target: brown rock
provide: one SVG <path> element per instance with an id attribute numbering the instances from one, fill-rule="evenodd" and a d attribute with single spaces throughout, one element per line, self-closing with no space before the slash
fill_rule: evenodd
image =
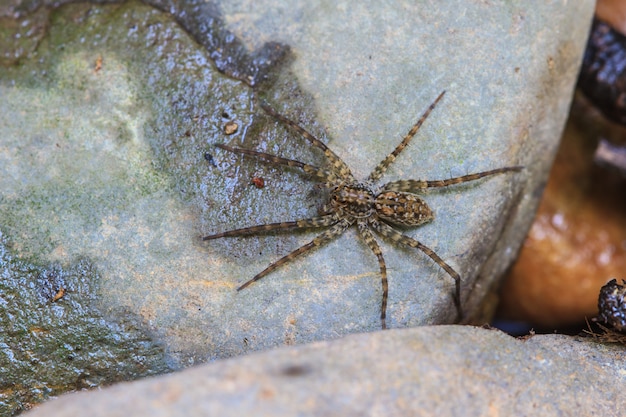
<path id="1" fill-rule="evenodd" d="M 597 303 L 599 290 L 609 279 L 626 277 L 626 182 L 616 173 L 594 165 L 595 138 L 588 138 L 574 121 L 576 116 L 569 121 L 536 218 L 518 259 L 501 291 L 501 310 L 505 317 L 529 321 L 538 326 L 561 326 L 582 321 L 597 314 Z"/>

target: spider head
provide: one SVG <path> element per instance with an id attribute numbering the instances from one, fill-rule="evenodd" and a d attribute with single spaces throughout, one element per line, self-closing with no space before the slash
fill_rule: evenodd
<path id="1" fill-rule="evenodd" d="M 420 198 L 414 194 L 404 192 L 388 191 L 383 191 L 376 195 L 374 205 L 377 215 L 382 219 L 395 224 L 406 226 L 417 226 L 432 221 L 434 216 L 429 206 Z"/>

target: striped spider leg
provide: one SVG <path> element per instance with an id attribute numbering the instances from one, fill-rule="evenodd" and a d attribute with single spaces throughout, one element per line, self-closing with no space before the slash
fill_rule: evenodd
<path id="1" fill-rule="evenodd" d="M 224 237 L 245 236 L 314 228 L 328 228 L 311 241 L 274 262 L 236 289 L 242 290 L 288 262 L 340 236 L 346 229 L 355 224 L 359 234 L 378 260 L 382 286 L 381 327 L 386 330 L 386 315 L 388 295 L 388 285 L 386 264 L 382 252 L 373 232 L 394 242 L 418 249 L 425 254 L 444 270 L 455 282 L 454 302 L 458 314 L 457 321 L 462 319 L 460 275 L 427 246 L 397 230 L 394 226 L 415 227 L 434 220 L 432 210 L 417 194 L 429 188 L 445 187 L 503 173 L 522 170 L 521 166 L 507 167 L 441 180 L 401 180 L 389 182 L 376 189 L 373 187 L 408 144 L 444 95 L 445 90 L 432 103 L 393 151 L 376 166 L 364 182 L 357 181 L 344 161 L 323 143 L 297 124 L 265 105 L 261 106 L 267 113 L 297 132 L 313 146 L 323 152 L 329 167 L 321 168 L 298 161 L 256 151 L 219 144 L 215 146 L 224 150 L 247 157 L 255 157 L 268 164 L 295 168 L 318 179 L 329 192 L 328 200 L 324 206 L 324 214 L 307 219 L 258 225 L 205 236 L 202 240 L 210 240 Z"/>

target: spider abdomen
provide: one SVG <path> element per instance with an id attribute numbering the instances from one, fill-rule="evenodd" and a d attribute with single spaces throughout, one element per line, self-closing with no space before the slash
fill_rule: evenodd
<path id="1" fill-rule="evenodd" d="M 377 214 L 379 217 L 392 223 L 407 226 L 417 226 L 427 222 L 432 221 L 434 217 L 431 208 L 420 198 L 414 194 L 403 192 L 385 191 L 376 195 L 374 206 Z"/>

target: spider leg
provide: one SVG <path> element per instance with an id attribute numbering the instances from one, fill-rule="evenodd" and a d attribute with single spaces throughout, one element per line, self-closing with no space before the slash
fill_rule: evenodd
<path id="1" fill-rule="evenodd" d="M 400 143 L 386 158 L 381 161 L 371 173 L 368 178 L 369 181 L 374 182 L 381 178 L 381 177 L 386 171 L 389 166 L 406 147 L 423 123 L 445 94 L 445 89 L 435 100 L 423 114 L 414 126 L 410 130 Z"/>
<path id="2" fill-rule="evenodd" d="M 316 167 L 299 161 L 280 157 L 270 154 L 256 151 L 219 144 L 215 144 L 216 147 L 223 149 L 236 154 L 241 154 L 247 156 L 257 157 L 267 163 L 277 165 L 282 165 L 300 168 L 306 173 L 320 178 L 328 183 L 336 181 L 336 175 L 334 174 Z"/>
<path id="3" fill-rule="evenodd" d="M 248 286 L 264 277 L 276 269 L 312 249 L 320 246 L 328 242 L 342 233 L 353 223 L 350 219 L 343 219 L 321 234 L 316 237 L 310 242 L 295 250 L 271 264 L 266 268 L 251 279 L 240 286 L 236 291 L 240 291 Z"/>
<path id="4" fill-rule="evenodd" d="M 386 314 L 388 294 L 388 284 L 385 261 L 381 249 L 369 228 L 367 222 L 363 220 L 358 222 L 358 230 L 363 239 L 378 259 L 379 266 L 380 270 L 382 287 L 383 291 L 381 309 L 381 319 L 382 329 L 386 329 Z"/>
<path id="5" fill-rule="evenodd" d="M 511 167 L 505 167 L 487 171 L 481 172 L 443 180 L 400 180 L 390 182 L 381 187 L 384 190 L 402 192 L 413 192 L 435 187 L 444 187 L 466 182 L 474 181 L 484 177 L 491 176 L 503 173 L 515 171 L 520 171 L 525 167 L 521 166 L 515 166 Z"/>
<path id="6" fill-rule="evenodd" d="M 272 108 L 266 104 L 262 104 L 261 107 L 269 114 L 294 129 L 306 139 L 314 146 L 322 150 L 334 171 L 341 179 L 350 180 L 354 180 L 353 174 L 345 162 L 323 143 L 303 128 L 294 122 L 278 113 Z"/>
<path id="7" fill-rule="evenodd" d="M 310 228 L 314 228 L 330 226 L 338 222 L 336 214 L 329 214 L 323 216 L 287 222 L 282 222 L 259 225 L 237 229 L 211 235 L 204 236 L 202 239 L 203 241 L 226 237 L 245 236 L 258 234 L 275 231 L 283 231 Z"/>
<path id="8" fill-rule="evenodd" d="M 401 233 L 385 223 L 374 220 L 370 220 L 369 223 L 374 230 L 395 242 L 404 244 L 411 247 L 419 249 L 428 256 L 443 269 L 454 279 L 455 283 L 454 303 L 457 310 L 457 320 L 460 322 L 462 315 L 460 289 L 460 275 L 444 261 L 432 250 L 418 241 Z"/>

